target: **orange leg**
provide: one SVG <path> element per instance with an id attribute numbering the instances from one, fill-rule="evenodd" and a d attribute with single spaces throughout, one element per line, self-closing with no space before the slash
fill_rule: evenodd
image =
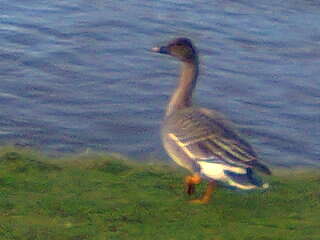
<path id="1" fill-rule="evenodd" d="M 203 196 L 200 199 L 196 199 L 189 202 L 195 203 L 198 203 L 203 204 L 208 203 L 211 198 L 212 194 L 216 187 L 216 183 L 214 181 L 210 181 L 208 184 L 206 191 Z"/>
<path id="2" fill-rule="evenodd" d="M 187 195 L 192 195 L 195 191 L 195 184 L 199 184 L 201 182 L 201 178 L 199 174 L 195 174 L 192 176 L 188 176 L 185 178 L 185 182 L 187 186 L 186 191 L 189 194 Z"/>

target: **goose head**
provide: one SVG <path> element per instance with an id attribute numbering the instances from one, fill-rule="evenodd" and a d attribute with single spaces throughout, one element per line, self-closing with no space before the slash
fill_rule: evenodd
<path id="1" fill-rule="evenodd" d="M 184 62 L 193 62 L 197 60 L 197 51 L 193 44 L 191 40 L 187 38 L 178 38 L 171 41 L 166 45 L 165 46 L 155 47 L 151 49 L 153 52 L 170 55 Z"/>

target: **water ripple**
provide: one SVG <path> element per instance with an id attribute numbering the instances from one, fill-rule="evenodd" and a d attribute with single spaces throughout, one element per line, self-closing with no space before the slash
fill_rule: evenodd
<path id="1" fill-rule="evenodd" d="M 320 20 L 319 10 L 320 4 L 316 1 L 261 1 L 201 0 L 196 3 L 184 0 L 136 1 L 62 1 L 41 3 L 37 0 L 31 0 L 27 3 L 17 0 L 3 0 L 0 8 L 2 12 L 0 26 L 0 75 L 0 141 L 35 147 L 49 151 L 79 151 L 89 148 L 123 153 L 141 157 L 152 154 L 158 154 L 165 157 L 160 145 L 159 129 L 166 103 L 176 83 L 178 63 L 164 56 L 159 56 L 150 52 L 150 48 L 177 36 L 191 37 L 197 44 L 201 57 L 201 75 L 195 97 L 196 103 L 220 110 L 237 123 L 267 162 L 282 165 L 319 164 L 320 157 L 318 140 L 320 136 L 318 107 L 320 102 L 318 78 L 320 53 L 319 48 L 320 31 L 317 24 Z"/>

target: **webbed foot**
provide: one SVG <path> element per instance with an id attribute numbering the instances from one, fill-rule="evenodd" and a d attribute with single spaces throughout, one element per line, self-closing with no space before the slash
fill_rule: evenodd
<path id="1" fill-rule="evenodd" d="M 209 202 L 211 198 L 212 194 L 216 187 L 216 183 L 214 181 L 210 181 L 208 184 L 206 191 L 203 196 L 199 199 L 191 200 L 190 203 L 203 204 L 205 204 Z"/>

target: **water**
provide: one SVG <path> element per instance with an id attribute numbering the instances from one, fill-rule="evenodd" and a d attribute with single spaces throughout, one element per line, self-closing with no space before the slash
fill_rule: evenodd
<path id="1" fill-rule="evenodd" d="M 192 38 L 199 50 L 201 57 L 201 74 L 195 96 L 196 104 L 220 110 L 236 123 L 266 162 L 285 166 L 319 164 L 320 111 L 320 86 L 319 82 L 320 70 L 320 2 L 310 0 L 231 1 L 225 0 L 200 1 L 168 0 L 150 1 L 146 0 L 106 1 L 63 0 L 57 1 L 23 0 L 2 0 L 0 8 L 0 142 L 34 147 L 47 152 L 76 152 L 88 149 L 117 152 L 139 158 L 154 156 L 167 159 L 160 142 L 159 129 L 166 103 L 176 83 L 179 64 L 170 58 L 151 53 L 150 48 L 178 36 L 186 36 Z"/>

